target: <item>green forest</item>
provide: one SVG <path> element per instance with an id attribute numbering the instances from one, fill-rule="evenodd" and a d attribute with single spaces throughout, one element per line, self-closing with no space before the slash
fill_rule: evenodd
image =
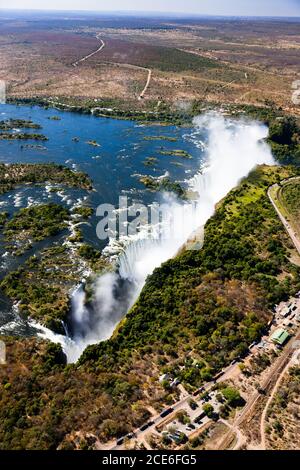
<path id="1" fill-rule="evenodd" d="M 148 404 L 160 411 L 178 399 L 176 392 L 158 383 L 160 373 L 169 372 L 180 379 L 191 391 L 208 380 L 224 366 L 234 359 L 245 354 L 250 343 L 260 338 L 271 316 L 272 307 L 282 299 L 286 299 L 300 289 L 300 269 L 289 260 L 293 249 L 267 196 L 267 189 L 271 184 L 299 173 L 294 167 L 260 167 L 255 170 L 219 204 L 215 214 L 206 224 L 204 245 L 201 250 L 184 251 L 157 269 L 148 279 L 140 297 L 111 339 L 98 345 L 88 347 L 76 365 L 65 365 L 65 359 L 59 346 L 34 339 L 20 340 L 5 338 L 11 368 L 0 368 L 0 449 L 31 449 L 72 449 L 74 445 L 70 436 L 74 430 L 92 433 L 102 441 L 122 436 L 149 418 Z M 39 259 L 33 258 L 28 261 L 27 271 L 16 272 L 7 286 L 19 294 L 24 312 L 35 308 L 37 313 L 44 307 L 40 300 L 45 294 L 50 301 L 58 282 L 65 284 L 69 275 L 67 265 L 73 262 L 66 258 L 63 248 L 56 247 L 45 251 Z M 49 322 L 64 318 L 67 305 L 60 294 L 61 303 L 56 304 Z M 61 280 L 48 269 L 54 264 L 62 263 Z M 48 280 L 49 291 L 43 292 L 42 284 L 36 285 L 31 281 L 37 278 Z M 90 448 L 94 443 L 81 438 L 79 448 Z M 83 256 L 94 257 L 85 246 Z M 225 391 L 231 400 L 233 395 Z M 52 277 L 54 284 L 49 283 Z"/>
<path id="2" fill-rule="evenodd" d="M 195 386 L 210 378 L 227 363 L 244 354 L 251 343 L 260 337 L 270 317 L 273 305 L 295 293 L 300 287 L 300 268 L 289 261 L 291 243 L 282 228 L 281 223 L 267 197 L 267 189 L 272 183 L 298 173 L 294 168 L 266 167 L 262 166 L 255 170 L 219 204 L 215 214 L 206 224 L 204 244 L 201 250 L 185 251 L 175 258 L 165 263 L 150 276 L 137 302 L 109 341 L 87 348 L 80 360 L 81 364 L 89 364 L 101 370 L 115 370 L 128 364 L 129 358 L 143 357 L 146 352 L 153 355 L 160 365 L 175 369 L 186 383 Z M 187 360 L 197 361 L 197 367 L 192 365 L 179 374 L 179 366 Z"/>
<path id="3" fill-rule="evenodd" d="M 177 400 L 177 392 L 159 381 L 160 374 L 168 372 L 179 379 L 191 392 L 211 378 L 233 360 L 245 355 L 250 344 L 261 337 L 271 317 L 274 304 L 287 299 L 300 289 L 300 268 L 290 260 L 296 256 L 293 246 L 267 196 L 268 186 L 300 173 L 296 167 L 259 166 L 218 204 L 215 214 L 206 224 L 203 248 L 199 250 L 184 250 L 174 258 L 165 263 L 149 277 L 138 300 L 109 340 L 87 348 L 76 365 L 66 365 L 61 347 L 36 339 L 5 338 L 10 367 L 0 369 L 0 449 L 74 449 L 74 431 L 80 430 L 82 434 L 91 433 L 103 442 L 124 435 L 150 418 L 149 405 L 159 412 Z M 2 282 L 2 287 L 10 297 L 19 300 L 21 313 L 43 321 L 58 332 L 69 311 L 68 298 L 62 287 L 71 285 L 81 273 L 76 271 L 77 259 L 68 256 L 65 247 L 57 246 L 43 251 L 40 256 L 28 258 L 25 268 L 13 273 Z M 80 255 L 96 263 L 98 255 L 86 245 L 82 245 Z M 80 449 L 92 448 L 96 439 L 79 437 Z M 239 399 L 228 389 L 224 391 L 227 400 L 234 402 Z M 52 266 L 60 266 L 59 270 L 54 272 Z"/>

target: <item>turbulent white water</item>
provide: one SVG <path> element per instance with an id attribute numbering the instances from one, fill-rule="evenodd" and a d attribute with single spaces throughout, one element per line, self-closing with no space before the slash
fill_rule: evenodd
<path id="1" fill-rule="evenodd" d="M 213 215 L 215 206 L 232 188 L 258 164 L 275 164 L 270 149 L 263 139 L 267 137 L 268 129 L 259 123 L 226 119 L 218 114 L 211 114 L 195 119 L 193 137 L 197 145 L 197 133 L 203 137 L 203 130 L 207 130 L 207 158 L 205 166 L 189 181 L 190 188 L 198 194 L 195 203 L 187 202 L 183 204 L 166 194 L 165 205 L 167 216 L 161 223 L 149 226 L 133 237 L 127 237 L 118 241 L 111 241 L 106 251 L 118 256 L 119 274 L 107 273 L 100 277 L 96 284 L 96 299 L 92 316 L 84 304 L 84 292 L 80 289 L 73 295 L 73 321 L 74 331 L 72 340 L 62 341 L 59 337 L 57 342 L 61 342 L 70 362 L 76 361 L 87 346 L 109 338 L 122 317 L 137 298 L 148 276 L 164 262 L 174 256 L 194 231 L 203 225 Z M 130 281 L 131 288 L 126 296 L 118 294 L 120 279 Z"/>
<path id="2" fill-rule="evenodd" d="M 207 160 L 204 168 L 195 175 L 189 182 L 190 188 L 199 195 L 195 204 L 187 203 L 183 206 L 173 199 L 166 199 L 168 215 L 174 224 L 172 233 L 170 233 L 170 224 L 166 223 L 164 227 L 159 228 L 161 239 L 157 240 L 155 227 L 153 237 L 146 237 L 143 233 L 130 243 L 119 258 L 120 274 L 123 278 L 130 278 L 136 282 L 138 292 L 144 283 L 147 276 L 153 272 L 154 268 L 159 266 L 174 255 L 194 231 L 201 226 L 213 215 L 215 206 L 232 188 L 258 164 L 275 164 L 269 146 L 261 140 L 267 137 L 268 129 L 259 123 L 227 120 L 220 116 L 211 114 L 200 118 L 196 118 L 194 123 L 199 132 L 205 128 L 208 132 Z"/>
<path id="3" fill-rule="evenodd" d="M 67 355 L 68 362 L 75 362 L 80 356 L 87 346 L 109 338 L 112 334 L 117 324 L 130 305 L 131 291 L 131 285 L 127 285 L 127 297 L 124 298 L 120 284 L 120 278 L 115 272 L 108 272 L 99 277 L 94 286 L 95 294 L 92 311 L 85 306 L 85 292 L 81 286 L 75 292 L 72 298 L 72 322 L 73 332 L 72 341 L 69 337 L 65 343 L 64 341 L 63 347 Z"/>

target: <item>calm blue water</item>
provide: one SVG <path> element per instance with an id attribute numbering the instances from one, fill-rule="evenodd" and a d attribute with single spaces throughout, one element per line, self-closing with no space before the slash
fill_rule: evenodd
<path id="1" fill-rule="evenodd" d="M 168 173 L 171 179 L 183 183 L 196 172 L 204 158 L 201 142 L 206 137 L 193 128 L 180 128 L 173 126 L 143 125 L 136 122 L 102 118 L 92 116 L 37 107 L 9 105 L 0 105 L 0 121 L 10 118 L 30 120 L 42 126 L 42 130 L 32 130 L 32 132 L 42 133 L 48 137 L 48 142 L 20 141 L 0 141 L 0 163 L 46 163 L 53 162 L 65 165 L 75 170 L 83 171 L 91 177 L 95 191 L 88 192 L 66 188 L 55 194 L 45 187 L 20 187 L 0 197 L 0 210 L 7 210 L 10 214 L 33 203 L 57 202 L 71 207 L 84 201 L 95 208 L 102 203 L 118 204 L 119 196 L 128 195 L 129 204 L 136 202 L 147 204 L 160 200 L 161 194 L 149 192 L 138 180 L 136 175 L 140 174 L 158 177 Z M 23 262 L 26 257 L 15 259 L 7 255 L 0 238 L 0 277 Z M 96 226 L 99 220 L 94 215 L 86 226 L 82 227 L 85 239 L 99 248 L 103 248 L 103 243 L 96 238 Z M 159 154 L 160 150 L 174 150 L 181 149 L 187 151 L 193 158 L 189 160 L 173 156 L 164 156 Z M 148 136 L 163 136 L 176 137 L 176 142 L 161 140 L 151 141 L 143 139 Z M 158 161 L 155 167 L 145 166 L 144 162 L 147 157 L 156 157 Z M 7 299 L 2 299 L 2 311 L 7 310 L 6 319 L 11 315 Z M 86 143 L 90 140 L 94 140 L 101 145 L 97 148 Z M 25 148 L 28 144 L 34 146 L 40 145 L 44 148 Z M 50 120 L 54 116 L 58 116 L 61 120 Z M 2 324 L 6 316 L 2 314 Z M 80 142 L 72 141 L 76 137 Z"/>
<path id="2" fill-rule="evenodd" d="M 32 163 L 53 162 L 65 165 L 73 169 L 86 172 L 91 178 L 96 191 L 88 195 L 88 202 L 95 208 L 102 203 L 117 204 L 119 196 L 127 195 L 132 202 L 142 202 L 146 204 L 160 200 L 161 195 L 148 192 L 134 175 L 145 174 L 157 177 L 169 173 L 171 179 L 182 183 L 194 173 L 203 159 L 203 152 L 199 146 L 200 134 L 193 129 L 180 128 L 175 126 L 141 125 L 135 122 L 103 118 L 36 107 L 8 105 L 0 105 L 0 120 L 11 118 L 29 119 L 42 126 L 42 130 L 32 131 L 44 134 L 50 139 L 46 142 L 18 141 L 0 141 L 0 161 L 6 163 L 17 162 Z M 194 158 L 190 160 L 173 156 L 164 156 L 159 154 L 159 150 L 173 150 L 176 149 L 186 150 Z M 38 200 L 45 201 L 54 198 L 55 202 L 63 202 L 74 200 L 74 191 L 64 190 L 65 199 L 61 201 L 50 194 L 38 195 Z M 86 234 L 93 243 L 99 243 L 96 237 L 96 227 L 97 221 L 95 217 L 91 219 L 92 229 Z M 171 142 L 163 140 L 152 141 L 144 140 L 146 136 L 159 136 L 177 137 L 177 142 Z M 26 188 L 27 195 L 19 202 L 19 207 L 27 206 L 26 197 L 35 197 L 35 190 Z M 147 157 L 155 157 L 159 160 L 155 167 L 144 166 L 144 162 Z M 26 144 L 41 144 L 45 149 L 25 148 Z M 85 142 L 94 139 L 101 147 L 93 147 Z M 51 115 L 61 117 L 60 121 L 50 120 Z M 1 206 L 1 202 L 7 200 L 7 196 L 0 198 L 0 210 L 4 210 Z M 73 142 L 74 136 L 78 138 L 79 142 Z M 16 192 L 21 196 L 23 191 Z"/>

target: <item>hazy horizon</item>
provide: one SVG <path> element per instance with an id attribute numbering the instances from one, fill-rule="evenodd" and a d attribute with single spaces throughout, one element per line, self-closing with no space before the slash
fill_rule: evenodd
<path id="1" fill-rule="evenodd" d="M 109 14 L 119 13 L 120 14 L 129 14 L 133 13 L 153 15 L 157 14 L 170 15 L 174 14 L 182 16 L 196 15 L 199 16 L 237 16 L 270 17 L 300 17 L 300 5 L 298 0 L 253 0 L 251 3 L 246 0 L 232 0 L 224 4 L 223 0 L 210 0 L 209 6 L 205 0 L 185 0 L 183 8 L 181 0 L 125 0 L 111 0 L 108 7 L 107 2 L 94 0 L 59 0 L 45 1 L 42 6 L 39 0 L 10 0 L 9 6 L 7 0 L 0 0 L 0 9 L 5 10 L 31 10 L 48 11 L 93 12 Z"/>
<path id="2" fill-rule="evenodd" d="M 126 10 L 79 10 L 77 9 L 73 10 L 55 9 L 33 8 L 4 8 L 0 6 L 0 13 L 5 12 L 36 13 L 42 13 L 77 14 L 94 14 L 106 16 L 120 16 L 150 17 L 180 18 L 184 19 L 193 18 L 238 18 L 245 19 L 249 18 L 268 19 L 293 19 L 297 20 L 300 19 L 300 11 L 298 15 L 260 15 L 224 14 L 203 13 L 162 11 Z"/>

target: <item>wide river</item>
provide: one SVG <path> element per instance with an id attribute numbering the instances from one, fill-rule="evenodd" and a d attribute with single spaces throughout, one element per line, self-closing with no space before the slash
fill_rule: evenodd
<path id="1" fill-rule="evenodd" d="M 29 120 L 42 126 L 42 130 L 32 130 L 32 132 L 44 134 L 49 140 L 45 142 L 37 142 L 20 140 L 8 141 L 0 140 L 0 163 L 46 163 L 53 162 L 65 165 L 75 170 L 86 172 L 92 180 L 95 191 L 87 193 L 83 191 L 66 189 L 54 193 L 47 187 L 21 187 L 0 197 L 0 210 L 7 211 L 11 214 L 23 207 L 38 203 L 57 202 L 71 207 L 83 201 L 96 209 L 99 204 L 106 203 L 118 205 L 119 196 L 128 196 L 129 204 L 137 202 L 149 205 L 155 201 L 161 201 L 161 194 L 148 191 L 140 181 L 138 175 L 150 175 L 156 177 L 168 174 L 172 181 L 176 181 L 183 185 L 196 173 L 205 159 L 203 143 L 207 137 L 204 131 L 197 128 L 183 128 L 172 126 L 146 125 L 131 121 L 102 118 L 92 116 L 37 107 L 10 105 L 0 105 L 0 121 L 11 118 Z M 9 300 L 0 296 L 0 333 L 35 334 L 25 321 L 18 320 Z M 6 253 L 0 239 L 0 278 L 23 263 L 32 252 L 23 257 L 13 258 Z M 85 240 L 102 249 L 105 245 L 96 237 L 96 226 L 99 221 L 95 214 L 83 228 Z M 192 155 L 190 159 L 172 155 L 163 155 L 159 152 L 172 151 L 177 149 L 183 150 Z M 158 162 L 153 166 L 145 165 L 145 160 L 149 157 L 155 157 Z M 48 240 L 33 249 L 37 250 L 54 241 Z M 94 140 L 100 146 L 92 146 L 86 142 Z M 13 132 L 21 132 L 18 128 Z M 159 136 L 161 139 L 151 139 Z"/>

